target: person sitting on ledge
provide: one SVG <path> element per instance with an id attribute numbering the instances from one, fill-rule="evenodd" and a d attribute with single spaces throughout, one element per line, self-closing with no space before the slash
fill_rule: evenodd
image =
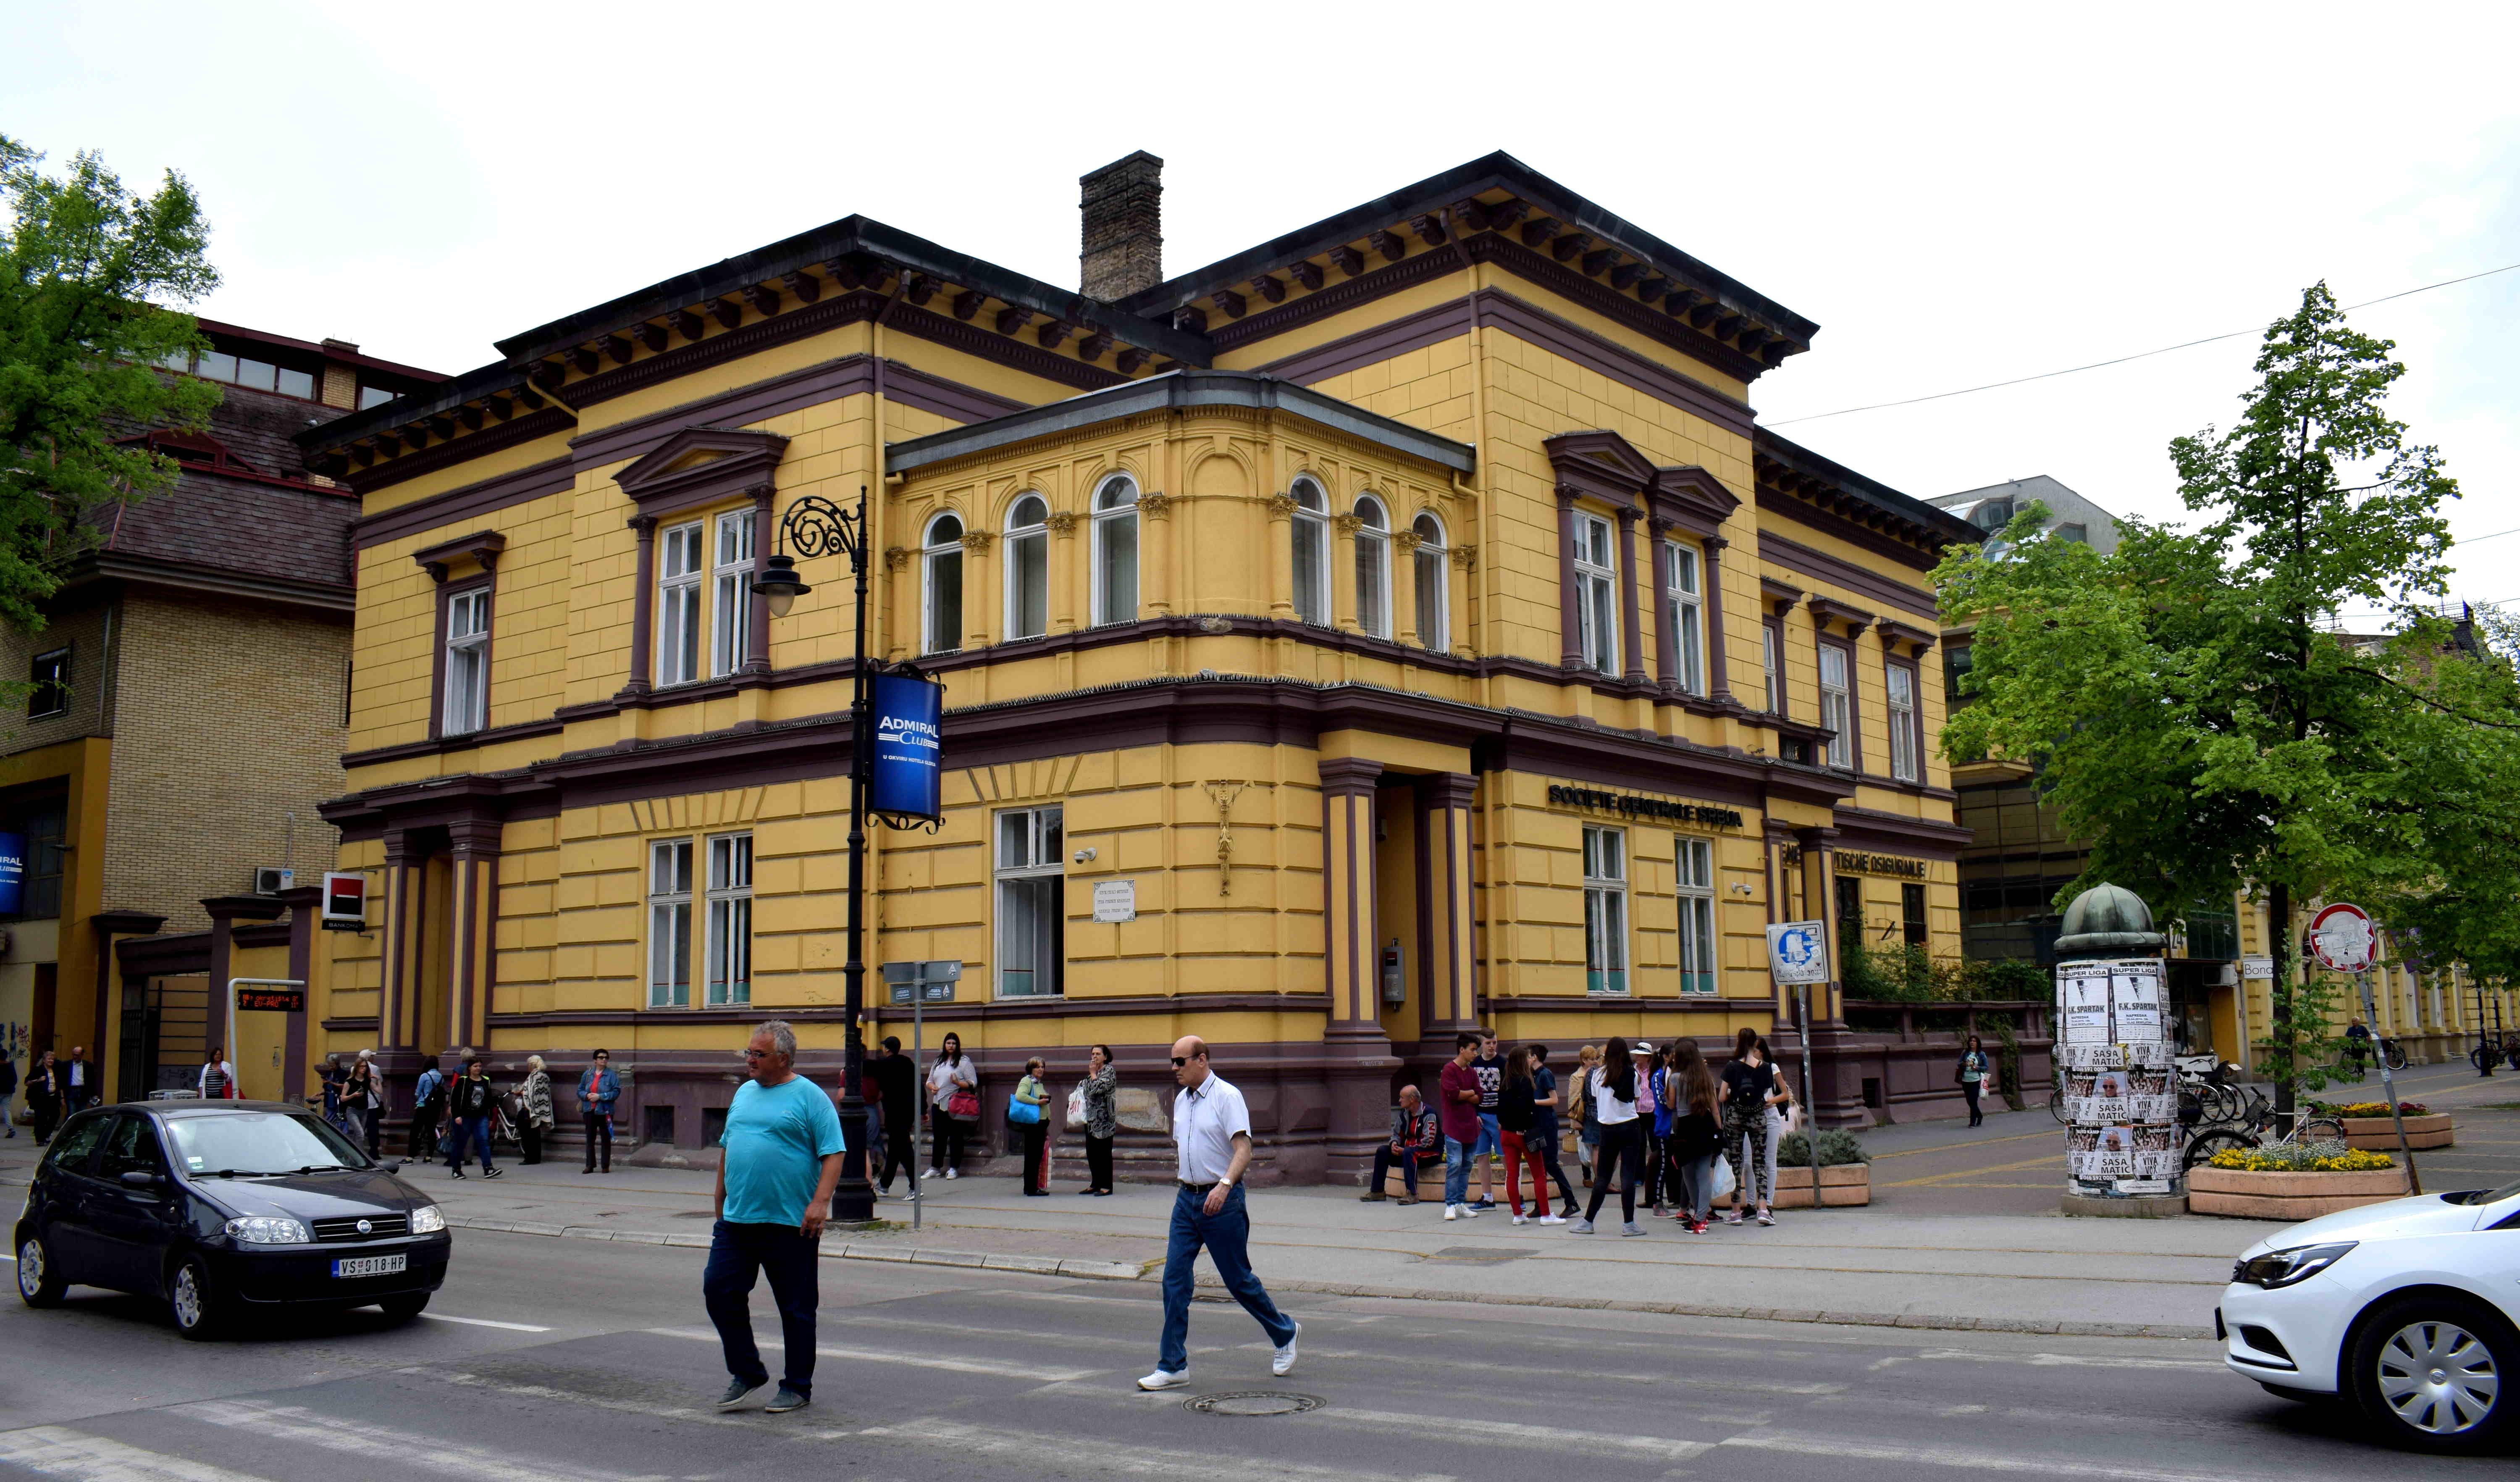
<path id="1" fill-rule="evenodd" d="M 1400 1089 L 1399 1103 L 1392 1112 L 1391 1135 L 1387 1144 L 1377 1147 L 1369 1191 L 1360 1198 L 1367 1203 L 1384 1201 L 1386 1178 L 1395 1163 L 1401 1168 L 1406 1193 L 1398 1202 L 1404 1206 L 1417 1203 L 1419 1163 L 1442 1158 L 1440 1124 L 1435 1109 L 1424 1105 L 1418 1088 L 1412 1085 Z"/>

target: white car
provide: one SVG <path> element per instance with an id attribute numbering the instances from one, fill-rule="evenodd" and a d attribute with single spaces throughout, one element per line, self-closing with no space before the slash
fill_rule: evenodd
<path id="1" fill-rule="evenodd" d="M 2228 1367 L 2280 1396 L 2307 1401 L 2341 1395 L 2359 1405 L 2376 1426 L 2411 1449 L 2471 1451 L 2520 1431 L 2520 1182 L 2498 1189 L 2413 1196 L 2328 1215 L 2279 1231 L 2244 1251 L 2215 1316 Z"/>

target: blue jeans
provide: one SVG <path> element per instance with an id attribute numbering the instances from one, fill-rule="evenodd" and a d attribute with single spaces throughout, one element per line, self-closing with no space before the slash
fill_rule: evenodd
<path id="1" fill-rule="evenodd" d="M 492 1167 L 489 1121 L 486 1116 L 451 1120 L 448 1142 L 448 1159 L 450 1168 L 460 1170 L 465 1156 L 467 1138 L 471 1138 L 477 1148 L 483 1170 L 490 1171 Z"/>
<path id="2" fill-rule="evenodd" d="M 1481 1129 L 1477 1140 L 1471 1149 L 1471 1155 L 1475 1157 L 1483 1154 L 1493 1156 L 1501 1155 L 1503 1148 L 1501 1131 L 1497 1113 L 1483 1110 L 1480 1114 Z"/>
<path id="3" fill-rule="evenodd" d="M 1445 1196 L 1447 1205 L 1465 1203 L 1471 1163 L 1474 1157 L 1478 1140 L 1466 1143 L 1447 1137 L 1446 1142 Z"/>
<path id="4" fill-rule="evenodd" d="M 819 1241 L 808 1239 L 796 1226 L 727 1222 L 721 1219 L 713 1227 L 711 1247 L 703 1278 L 703 1303 L 720 1336 L 729 1374 L 753 1386 L 767 1382 L 769 1376 L 754 1338 L 748 1300 L 758 1275 L 766 1274 L 781 1321 L 785 1363 L 783 1385 L 809 1399 L 816 1361 Z"/>
<path id="5" fill-rule="evenodd" d="M 1273 1345 L 1282 1347 L 1294 1339 L 1294 1325 L 1279 1311 L 1249 1264 L 1247 1254 L 1249 1223 L 1242 1185 L 1232 1187 L 1222 1209 L 1212 1217 L 1203 1209 L 1209 1190 L 1179 1188 L 1172 1215 L 1162 1286 L 1164 1315 L 1157 1367 L 1168 1373 L 1186 1371 L 1189 1312 L 1194 1288 L 1193 1265 L 1200 1248 L 1205 1247 L 1229 1292 L 1260 1323 Z"/>

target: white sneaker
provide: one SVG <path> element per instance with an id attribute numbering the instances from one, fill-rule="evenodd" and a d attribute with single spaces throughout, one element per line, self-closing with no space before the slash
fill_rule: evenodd
<path id="1" fill-rule="evenodd" d="M 1186 1385 L 1189 1380 L 1187 1370 L 1177 1371 L 1166 1371 L 1160 1368 L 1136 1381 L 1139 1388 L 1148 1391 L 1157 1391 Z"/>
<path id="2" fill-rule="evenodd" d="M 1589 1219 L 1579 1217 L 1572 1222 L 1569 1233 L 1578 1234 L 1592 1234 L 1596 1232 L 1593 1222 Z"/>
<path id="3" fill-rule="evenodd" d="M 1646 1234 L 1645 1230 L 1641 1225 L 1634 1221 L 1624 1223 L 1621 1234 L 1626 1236 L 1641 1236 Z"/>
<path id="4" fill-rule="evenodd" d="M 1553 1215 L 1542 1215 L 1536 1223 L 1543 1225 L 1561 1225 L 1567 1223 L 1564 1217 Z"/>
<path id="5" fill-rule="evenodd" d="M 1460 1205 L 1447 1203 L 1442 1219 L 1448 1221 L 1453 1221 L 1462 1217 Z"/>
<path id="6" fill-rule="evenodd" d="M 960 1173 L 955 1169 L 948 1169 L 943 1177 L 950 1181 L 958 1179 Z"/>
<path id="7" fill-rule="evenodd" d="M 1282 1376 L 1291 1370 L 1297 1360 L 1297 1342 L 1300 1338 L 1301 1325 L 1297 1321 L 1294 1325 L 1294 1333 L 1284 1345 L 1276 1349 L 1272 1364 L 1272 1374 Z"/>
<path id="8" fill-rule="evenodd" d="M 1517 1227 L 1527 1224 L 1526 1216 L 1517 1213 L 1512 1216 L 1510 1223 Z"/>
<path id="9" fill-rule="evenodd" d="M 1461 1206 L 1462 1217 L 1465 1219 L 1473 1219 L 1479 1217 L 1480 1211 L 1473 1205 L 1465 1204 Z"/>

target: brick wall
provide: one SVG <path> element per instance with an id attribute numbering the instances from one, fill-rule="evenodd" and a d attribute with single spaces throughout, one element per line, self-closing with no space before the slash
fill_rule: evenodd
<path id="1" fill-rule="evenodd" d="M 131 596 L 122 603 L 115 647 L 120 661 L 104 896 L 110 907 L 164 913 L 167 931 L 202 930 L 202 897 L 249 890 L 256 866 L 293 866 L 307 883 L 333 863 L 337 835 L 316 814 L 317 803 L 345 791 L 338 758 L 343 747 L 342 692 L 351 640 L 347 620 L 232 602 Z M 293 851 L 285 815 L 294 811 Z"/>
<path id="2" fill-rule="evenodd" d="M 112 729 L 111 682 L 106 660 L 109 622 L 116 625 L 111 640 L 117 649 L 123 639 L 113 607 L 108 604 L 54 616 L 45 629 L 30 636 L 12 628 L 0 628 L 0 680 L 24 684 L 33 656 L 67 647 L 70 651 L 68 708 L 63 713 L 42 718 L 28 718 L 26 696 L 19 696 L 0 703 L 0 754 L 13 754 L 82 737 L 110 735 Z"/>

